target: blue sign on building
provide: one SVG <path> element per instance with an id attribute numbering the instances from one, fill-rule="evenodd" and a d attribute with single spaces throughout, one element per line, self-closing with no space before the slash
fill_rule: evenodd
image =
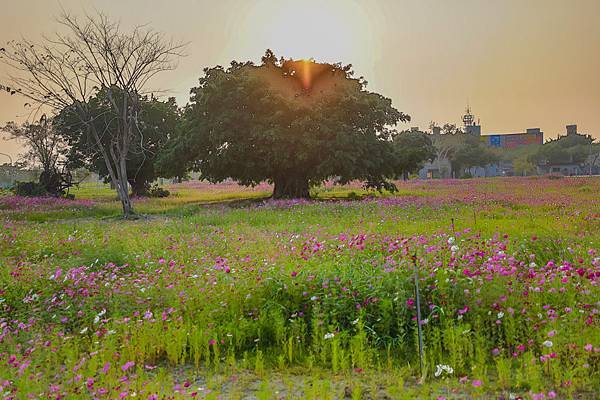
<path id="1" fill-rule="evenodd" d="M 501 147 L 502 145 L 502 140 L 501 135 L 490 135 L 489 138 L 489 145 L 495 147 Z"/>

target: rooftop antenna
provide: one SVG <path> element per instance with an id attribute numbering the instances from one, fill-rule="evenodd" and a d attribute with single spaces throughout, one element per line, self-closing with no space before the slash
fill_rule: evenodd
<path id="1" fill-rule="evenodd" d="M 465 128 L 472 126 L 473 126 L 474 121 L 475 119 L 474 115 L 471 114 L 471 110 L 469 105 L 467 102 L 466 112 L 463 116 L 462 120 Z"/>

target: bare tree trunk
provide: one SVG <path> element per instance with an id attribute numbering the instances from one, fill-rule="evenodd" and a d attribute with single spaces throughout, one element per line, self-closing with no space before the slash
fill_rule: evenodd
<path id="1" fill-rule="evenodd" d="M 101 142 L 100 138 L 93 123 L 92 123 L 87 126 L 91 131 L 97 143 L 104 160 L 112 183 L 115 187 L 120 201 L 121 201 L 123 210 L 123 215 L 125 219 L 130 219 L 134 214 L 133 207 L 129 195 L 129 191 L 126 170 L 124 175 L 125 180 L 122 179 L 123 175 L 121 171 L 119 159 L 115 153 L 112 147 L 110 147 L 110 157 L 109 155 Z M 122 157 L 124 164 L 126 160 Z M 111 156 L 114 163 L 111 162 Z"/>
<path id="2" fill-rule="evenodd" d="M 126 165 L 126 154 L 118 153 L 118 159 L 115 159 L 115 162 L 117 170 L 117 177 L 118 181 L 117 185 L 120 189 L 120 200 L 122 204 L 123 212 L 125 219 L 130 219 L 135 215 L 129 193 L 129 188 L 127 176 Z"/>
<path id="3" fill-rule="evenodd" d="M 128 94 L 124 91 L 122 101 L 123 101 L 120 119 L 121 119 L 120 134 L 109 148 L 116 173 L 111 173 L 111 178 L 115 181 L 119 198 L 122 204 L 123 216 L 126 219 L 134 218 L 135 214 L 129 193 L 129 184 L 127 174 L 126 162 L 127 160 L 129 139 L 131 131 L 130 117 L 130 113 L 128 101 Z M 114 98 L 110 89 L 106 92 L 116 114 L 119 114 L 119 107 Z M 110 162 L 105 159 L 110 174 L 111 168 Z"/>

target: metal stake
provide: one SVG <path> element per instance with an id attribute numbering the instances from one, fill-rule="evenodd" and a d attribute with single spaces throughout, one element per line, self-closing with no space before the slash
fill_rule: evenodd
<path id="1" fill-rule="evenodd" d="M 416 258 L 416 253 L 413 257 L 414 270 L 415 274 L 414 276 L 415 282 L 416 298 L 417 316 L 419 348 L 419 354 L 420 366 L 421 378 L 424 372 L 423 369 L 423 343 L 421 321 L 420 296 L 419 289 L 419 275 L 417 263 Z"/>

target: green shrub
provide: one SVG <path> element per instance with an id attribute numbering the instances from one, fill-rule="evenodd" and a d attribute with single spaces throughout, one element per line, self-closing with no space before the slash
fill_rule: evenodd
<path id="1" fill-rule="evenodd" d="M 160 198 L 164 198 L 169 196 L 170 195 L 170 191 L 158 186 L 159 185 L 155 184 L 148 191 L 148 197 Z"/>
<path id="2" fill-rule="evenodd" d="M 16 183 L 13 189 L 14 193 L 19 196 L 30 197 L 39 197 L 48 195 L 46 188 L 41 184 L 37 182 L 16 182 Z"/>

